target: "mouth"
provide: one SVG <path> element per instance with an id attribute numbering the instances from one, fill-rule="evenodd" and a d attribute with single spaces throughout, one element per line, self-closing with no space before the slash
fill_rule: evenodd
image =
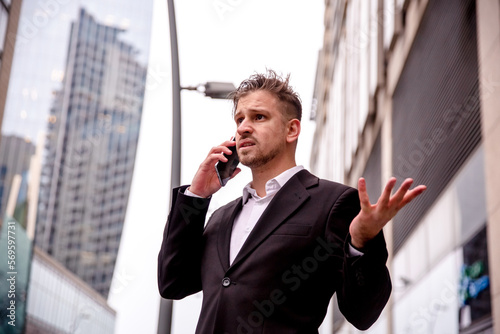
<path id="1" fill-rule="evenodd" d="M 255 146 L 255 145 L 256 144 L 251 141 L 242 141 L 239 145 L 239 149 L 245 149 L 250 147 Z"/>

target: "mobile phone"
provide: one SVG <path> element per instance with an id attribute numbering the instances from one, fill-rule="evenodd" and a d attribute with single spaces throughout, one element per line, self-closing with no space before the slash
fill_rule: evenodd
<path id="1" fill-rule="evenodd" d="M 229 160 L 226 162 L 218 161 L 215 166 L 216 172 L 221 186 L 225 186 L 231 177 L 231 176 L 239 163 L 239 159 L 236 150 L 236 146 L 227 147 L 232 151 L 232 155 L 228 155 L 224 154 L 224 156 Z M 235 138 L 232 140 L 235 141 Z"/>

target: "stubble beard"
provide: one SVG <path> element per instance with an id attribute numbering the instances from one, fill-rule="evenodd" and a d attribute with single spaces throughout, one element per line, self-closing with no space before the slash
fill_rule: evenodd
<path id="1" fill-rule="evenodd" d="M 283 145 L 277 145 L 270 150 L 266 153 L 262 153 L 259 149 L 255 150 L 258 152 L 249 152 L 249 154 L 240 154 L 239 157 L 241 163 L 246 166 L 252 169 L 259 168 L 266 165 L 280 154 L 284 149 Z"/>

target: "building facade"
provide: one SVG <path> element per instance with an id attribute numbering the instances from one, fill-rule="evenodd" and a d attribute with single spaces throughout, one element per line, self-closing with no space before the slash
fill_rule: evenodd
<path id="1" fill-rule="evenodd" d="M 425 184 L 428 188 L 425 193 L 401 211 L 384 230 L 390 253 L 389 264 L 394 288 L 390 301 L 377 323 L 369 331 L 373 333 L 498 333 L 500 328 L 500 266 L 493 260 L 499 256 L 500 248 L 495 241 L 500 235 L 500 196 L 494 191 L 500 184 L 500 179 L 495 169 L 500 155 L 496 144 L 500 139 L 500 114 L 497 109 L 500 101 L 500 1 L 388 0 L 326 1 L 324 46 L 319 55 L 312 116 L 317 124 L 311 158 L 311 168 L 318 175 L 355 186 L 359 177 L 365 177 L 371 201 L 375 203 L 389 177 L 396 176 L 399 185 L 405 178 L 412 177 L 415 184 Z M 335 331 L 357 332 L 343 320 L 337 309 L 333 308 L 333 316 L 327 320 Z"/>
<path id="2" fill-rule="evenodd" d="M 105 299 L 89 286 L 43 251 L 35 247 L 33 254 L 31 276 L 28 288 L 30 292 L 26 309 L 26 324 L 24 334 L 95 333 L 106 334 L 113 333 L 116 315 L 115 311 L 109 307 Z"/>
<path id="3" fill-rule="evenodd" d="M 25 192 L 26 190 L 26 184 L 21 184 L 15 181 L 16 179 L 21 180 L 26 180 L 26 175 L 29 173 L 30 161 L 35 152 L 35 148 L 33 144 L 24 140 L 25 139 L 14 136 L 3 136 L 0 140 L 0 161 L 5 161 L 0 168 L 0 211 L 7 212 L 9 216 L 24 216 L 23 210 L 25 209 L 24 203 L 26 200 L 26 196 L 21 200 L 16 200 L 17 206 L 12 208 L 7 208 L 9 200 L 13 202 L 12 196 L 18 198 L 20 190 Z M 18 208 L 20 212 L 16 212 L 16 207 Z M 15 150 L 11 151 L 13 147 Z M 22 185 L 24 189 L 21 190 Z"/>
<path id="4" fill-rule="evenodd" d="M 0 152 L 0 222 L 4 222 L 0 234 L 1 257 L 0 276 L 3 280 L 15 275 L 16 293 L 10 293 L 11 285 L 1 284 L 2 304 L 16 303 L 15 326 L 3 321 L 1 332 L 20 333 L 26 330 L 26 315 L 32 316 L 31 329 L 37 332 L 44 328 L 49 332 L 113 332 L 114 311 L 105 306 L 120 241 L 132 178 L 141 119 L 151 32 L 152 2 L 89 0 L 84 3 L 59 0 L 1 0 L 0 5 L 0 120 L 1 127 Z M 88 328 L 80 324 L 91 318 L 86 310 L 75 320 L 68 314 L 61 301 L 68 289 L 80 299 L 72 299 L 69 307 L 80 308 L 89 296 L 101 295 L 99 303 L 111 316 L 104 321 L 96 321 Z M 70 271 L 80 276 L 80 283 L 67 284 L 65 276 Z M 52 263 L 40 270 L 40 252 Z M 12 311 L 2 306 L 1 317 L 14 316 Z M 62 294 L 50 282 L 55 276 L 62 287 Z M 26 313 L 28 300 L 37 301 L 37 306 Z M 45 291 L 53 289 L 39 300 L 31 294 Z M 32 258 L 34 240 L 41 245 Z"/>
<path id="5" fill-rule="evenodd" d="M 35 243 L 103 295 L 107 297 L 111 282 L 125 216 L 133 172 L 142 111 L 145 82 L 147 69 L 137 61 L 135 47 L 119 39 L 122 29 L 97 22 L 86 10 L 81 8 L 79 18 L 72 24 L 63 89 L 55 93 L 50 117 L 46 148 L 46 155 L 43 168 Z"/>

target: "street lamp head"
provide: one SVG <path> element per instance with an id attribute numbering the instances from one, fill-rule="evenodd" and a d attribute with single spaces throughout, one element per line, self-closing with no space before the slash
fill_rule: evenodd
<path id="1" fill-rule="evenodd" d="M 194 86 L 181 87 L 181 89 L 186 90 L 194 90 L 204 94 L 206 96 L 215 99 L 229 99 L 229 94 L 235 91 L 236 87 L 232 83 L 226 82 L 207 82 L 207 83 Z"/>
<path id="2" fill-rule="evenodd" d="M 205 88 L 204 95 L 216 99 L 228 99 L 229 94 L 233 92 L 236 88 L 233 83 L 223 82 L 207 82 L 204 86 Z"/>

